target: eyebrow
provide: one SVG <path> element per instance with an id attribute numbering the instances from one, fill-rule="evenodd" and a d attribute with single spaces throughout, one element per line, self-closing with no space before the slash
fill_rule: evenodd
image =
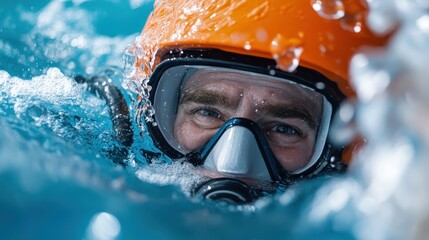
<path id="1" fill-rule="evenodd" d="M 193 102 L 202 104 L 222 106 L 228 108 L 233 108 L 234 104 L 225 96 L 219 93 L 213 92 L 214 91 L 200 90 L 196 90 L 196 91 L 184 93 L 181 98 L 179 103 L 181 104 L 189 102 Z"/>
<path id="2" fill-rule="evenodd" d="M 278 105 L 267 105 L 262 107 L 263 112 L 267 115 L 269 115 L 275 117 L 284 119 L 285 118 L 296 118 L 304 120 L 309 126 L 310 128 L 315 129 L 316 129 L 316 125 L 315 121 L 313 117 L 306 108 L 300 106 Z"/>
<path id="3" fill-rule="evenodd" d="M 311 129 L 316 129 L 316 125 L 315 121 L 313 117 L 306 108 L 300 106 L 280 105 L 273 105 L 269 104 L 262 107 L 261 110 L 267 115 L 283 119 L 290 118 L 295 118 L 304 120 L 308 125 Z M 222 106 L 226 108 L 234 108 L 235 106 L 226 96 L 212 91 L 204 90 L 198 90 L 191 92 L 187 92 L 183 94 L 178 104 L 185 104 L 183 103 L 193 102 L 201 104 Z"/>

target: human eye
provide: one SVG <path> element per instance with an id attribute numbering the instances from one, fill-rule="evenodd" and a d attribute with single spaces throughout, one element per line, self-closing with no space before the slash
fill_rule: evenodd
<path id="1" fill-rule="evenodd" d="M 266 129 L 266 134 L 269 140 L 274 143 L 280 145 L 290 144 L 295 143 L 301 140 L 304 134 L 303 133 L 300 128 L 289 124 L 281 123 L 274 123 Z"/>
<path id="2" fill-rule="evenodd" d="M 300 130 L 294 127 L 284 124 L 277 124 L 279 125 L 275 125 L 271 130 L 273 132 L 290 136 L 300 136 L 302 135 Z"/>
<path id="3" fill-rule="evenodd" d="M 197 106 L 191 110 L 191 114 L 193 119 L 193 122 L 197 125 L 203 128 L 210 129 L 215 129 L 220 127 L 223 123 L 224 122 L 223 115 L 220 111 L 212 107 L 204 106 Z"/>
<path id="4" fill-rule="evenodd" d="M 204 118 L 210 118 L 217 119 L 221 119 L 221 115 L 217 110 L 206 107 L 201 107 L 193 110 L 192 113 L 194 116 L 198 116 Z"/>

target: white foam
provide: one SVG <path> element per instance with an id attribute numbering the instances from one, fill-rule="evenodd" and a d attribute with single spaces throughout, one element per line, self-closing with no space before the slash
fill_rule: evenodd
<path id="1" fill-rule="evenodd" d="M 177 161 L 170 164 L 160 163 L 162 164 L 152 164 L 148 166 L 143 167 L 136 171 L 136 176 L 140 179 L 146 182 L 161 185 L 174 185 L 179 187 L 185 194 L 189 195 L 191 187 L 196 183 L 201 182 L 204 178 L 191 164 L 186 162 Z"/>

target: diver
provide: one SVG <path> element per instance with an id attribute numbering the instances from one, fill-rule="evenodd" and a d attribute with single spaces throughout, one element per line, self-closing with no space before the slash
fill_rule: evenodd
<path id="1" fill-rule="evenodd" d="M 140 102 L 145 103 L 142 116 L 146 118 L 148 131 L 156 146 L 167 156 L 174 160 L 191 162 L 199 172 L 208 177 L 208 181 L 196 184 L 192 195 L 202 198 L 242 203 L 248 203 L 270 192 L 278 184 L 287 186 L 301 179 L 344 172 L 351 155 L 345 154 L 347 146 L 335 146 L 328 136 L 334 116 L 343 100 L 354 95 L 348 84 L 348 62 L 360 46 L 379 45 L 385 43 L 369 32 L 363 23 L 359 33 L 342 29 L 340 22 L 322 18 L 309 1 L 296 0 L 262 1 L 250 0 L 244 1 L 176 0 L 171 1 L 156 1 L 154 10 L 148 19 L 140 37 L 128 50 L 136 59 L 128 80 L 136 84 Z M 344 11 L 349 9 L 364 15 L 367 10 L 361 1 L 348 1 Z"/>

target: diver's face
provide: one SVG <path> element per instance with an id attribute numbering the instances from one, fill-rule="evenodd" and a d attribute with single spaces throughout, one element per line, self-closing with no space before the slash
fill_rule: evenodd
<path id="1" fill-rule="evenodd" d="M 284 169 L 292 172 L 306 165 L 312 157 L 317 132 L 322 110 L 323 97 L 310 90 L 299 85 L 276 81 L 268 81 L 262 77 L 229 72 L 199 70 L 191 76 L 182 88 L 178 111 L 174 126 L 174 135 L 181 147 L 189 151 L 194 150 L 207 142 L 227 120 L 236 117 L 247 118 L 257 123 L 264 133 L 274 154 Z"/>

